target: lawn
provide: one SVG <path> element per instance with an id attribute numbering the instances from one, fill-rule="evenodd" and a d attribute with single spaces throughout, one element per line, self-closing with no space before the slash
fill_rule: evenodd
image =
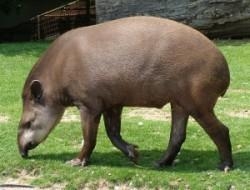
<path id="1" fill-rule="evenodd" d="M 231 73 L 231 85 L 225 96 L 219 99 L 216 109 L 217 116 L 229 127 L 231 136 L 235 166 L 234 170 L 226 173 L 217 170 L 218 156 L 215 146 L 202 129 L 191 118 L 188 125 L 187 138 L 175 162 L 175 166 L 159 169 L 154 168 L 153 162 L 160 158 L 167 145 L 170 129 L 170 120 L 169 105 L 165 106 L 163 110 L 126 108 L 123 115 L 122 126 L 122 134 L 125 139 L 139 146 L 140 155 L 139 164 L 135 166 L 128 161 L 126 157 L 112 146 L 105 133 L 102 121 L 99 129 L 97 145 L 92 155 L 91 164 L 85 168 L 68 166 L 64 163 L 75 156 L 80 149 L 82 139 L 79 119 L 76 109 L 70 108 L 61 122 L 50 135 L 48 139 L 38 147 L 30 152 L 30 158 L 25 160 L 20 157 L 17 149 L 16 140 L 17 128 L 22 108 L 21 97 L 22 86 L 29 71 L 42 52 L 49 46 L 49 42 L 36 42 L 22 43 L 0 44 L 0 165 L 0 184 L 13 183 L 26 184 L 42 188 L 61 189 L 82 189 L 86 188 L 93 189 L 129 189 L 133 188 L 146 189 L 250 189 L 250 166 L 249 162 L 250 156 L 250 65 L 250 40 L 228 41 L 216 41 L 217 46 L 221 49 L 228 61 Z"/>

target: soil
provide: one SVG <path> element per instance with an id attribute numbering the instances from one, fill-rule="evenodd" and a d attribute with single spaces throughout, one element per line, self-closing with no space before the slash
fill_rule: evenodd
<path id="1" fill-rule="evenodd" d="M 145 120 L 162 121 L 170 120 L 171 118 L 171 116 L 170 111 L 164 111 L 163 109 L 149 108 L 131 108 L 131 110 L 127 112 L 129 113 L 124 114 L 126 118 L 127 117 L 131 118 L 134 117 L 140 117 Z"/>
<path id="2" fill-rule="evenodd" d="M 229 112 L 228 115 L 232 117 L 245 118 L 250 118 L 250 110 L 246 110 L 248 109 L 244 110 L 240 110 Z"/>
<path id="3" fill-rule="evenodd" d="M 169 109 L 167 112 L 165 109 L 147 108 L 140 108 L 136 107 L 134 108 L 130 108 L 130 110 L 122 115 L 125 117 L 131 118 L 136 117 L 140 117 L 144 120 L 163 121 L 169 120 L 171 119 L 171 115 Z M 70 110 L 66 110 L 62 119 L 61 122 L 80 122 L 80 117 L 78 113 L 73 112 Z"/>
<path id="4" fill-rule="evenodd" d="M 61 121 L 62 122 L 67 122 L 65 123 L 74 122 L 80 122 L 80 115 L 75 113 L 70 110 L 66 110 Z"/>
<path id="5" fill-rule="evenodd" d="M 4 115 L 0 115 L 0 123 L 7 123 L 9 121 L 9 117 Z"/>

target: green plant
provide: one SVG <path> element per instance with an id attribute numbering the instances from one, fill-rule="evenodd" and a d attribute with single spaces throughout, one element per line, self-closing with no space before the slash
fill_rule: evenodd
<path id="1" fill-rule="evenodd" d="M 0 44 L 0 153 L 0 183 L 14 182 L 31 184 L 35 186 L 68 189 L 81 189 L 87 186 L 92 189 L 107 187 L 112 189 L 118 186 L 126 188 L 175 189 L 234 189 L 247 189 L 250 184 L 250 166 L 248 162 L 250 155 L 250 130 L 249 126 L 250 118 L 250 61 L 250 40 L 245 40 L 229 41 L 216 41 L 217 45 L 221 49 L 228 61 L 231 73 L 231 85 L 226 95 L 219 99 L 216 109 L 218 116 L 230 129 L 235 165 L 235 169 L 227 173 L 220 172 L 215 167 L 218 160 L 217 150 L 212 142 L 202 129 L 191 119 L 188 124 L 187 139 L 183 146 L 174 166 L 162 169 L 154 168 L 153 162 L 162 155 L 168 142 L 170 119 L 163 120 L 158 117 L 154 118 L 143 117 L 145 110 L 140 110 L 135 114 L 130 114 L 136 109 L 132 108 L 126 108 L 123 115 L 122 126 L 122 134 L 128 141 L 139 145 L 140 156 L 139 165 L 134 165 L 124 156 L 112 146 L 108 139 L 101 121 L 97 145 L 93 153 L 90 166 L 85 168 L 68 166 L 64 163 L 75 156 L 80 148 L 82 139 L 81 134 L 80 123 L 77 118 L 70 122 L 66 119 L 59 124 L 46 141 L 30 153 L 30 158 L 25 160 L 20 157 L 16 145 L 17 127 L 22 109 L 21 94 L 23 84 L 29 71 L 42 52 L 48 47 L 49 42 L 39 42 Z M 70 108 L 66 114 L 73 116 L 78 114 L 77 110 Z M 169 105 L 162 109 L 169 115 Z"/>

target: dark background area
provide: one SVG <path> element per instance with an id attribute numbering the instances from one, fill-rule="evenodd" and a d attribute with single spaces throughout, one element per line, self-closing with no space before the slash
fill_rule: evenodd
<path id="1" fill-rule="evenodd" d="M 31 18 L 46 11 L 53 9 L 59 6 L 63 5 L 72 1 L 73 0 L 0 0 L 0 28 L 10 28 L 15 26 L 23 22 L 25 22 Z"/>
<path id="2" fill-rule="evenodd" d="M 0 0 L 0 42 L 9 41 L 24 41 L 46 39 L 53 39 L 70 29 L 82 26 L 86 26 L 128 16 L 143 15 L 149 15 L 173 19 L 191 26 L 197 29 L 206 35 L 211 38 L 243 38 L 250 37 L 250 1 L 246 0 L 202 0 L 198 1 L 190 0 L 80 0 L 72 2 L 72 0 Z"/>
<path id="3" fill-rule="evenodd" d="M 0 42 L 11 41 L 24 41 L 46 39 L 53 39 L 65 32 L 73 28 L 90 25 L 96 23 L 95 18 L 95 12 L 92 11 L 90 16 L 90 3 L 95 1 L 87 0 L 78 1 L 62 0 L 55 0 L 51 1 L 45 0 L 0 0 Z"/>

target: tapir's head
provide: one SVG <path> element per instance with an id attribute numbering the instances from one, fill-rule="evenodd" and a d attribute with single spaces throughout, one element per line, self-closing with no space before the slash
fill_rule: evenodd
<path id="1" fill-rule="evenodd" d="M 29 150 L 34 148 L 45 139 L 60 119 L 64 111 L 64 108 L 54 101 L 50 94 L 50 97 L 39 80 L 34 80 L 30 82 L 26 82 L 24 88 L 22 97 L 23 99 L 23 111 L 21 119 L 19 124 L 18 133 L 17 137 L 19 150 L 22 157 L 27 157 Z"/>

